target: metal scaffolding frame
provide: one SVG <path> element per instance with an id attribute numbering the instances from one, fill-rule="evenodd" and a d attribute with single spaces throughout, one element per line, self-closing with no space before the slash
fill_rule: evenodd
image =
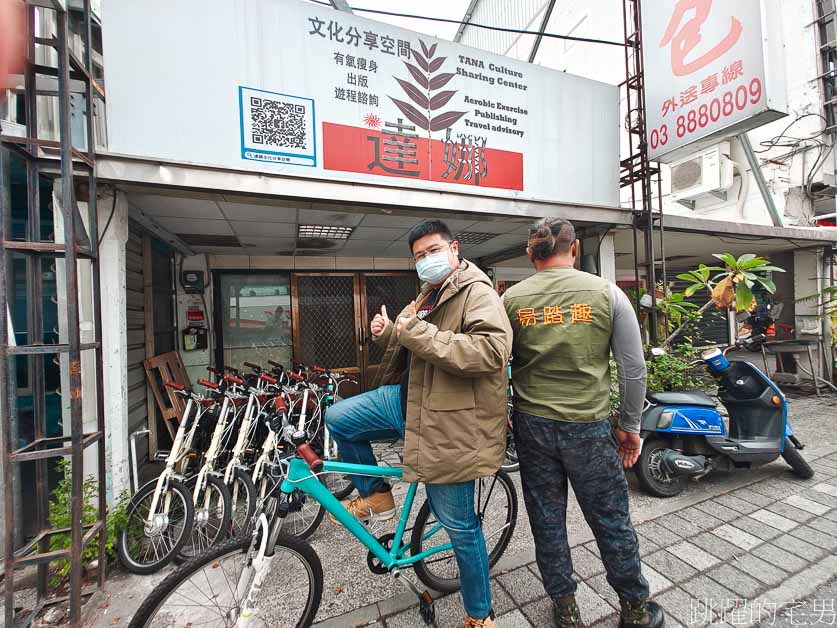
<path id="1" fill-rule="evenodd" d="M 649 336 L 652 344 L 658 341 L 658 320 L 656 286 L 657 278 L 654 237 L 655 223 L 659 227 L 661 250 L 661 281 L 665 287 L 667 283 L 665 262 L 661 172 L 660 165 L 649 162 L 646 123 L 645 80 L 642 50 L 641 19 L 641 0 L 623 0 L 623 17 L 625 44 L 625 82 L 619 87 L 625 87 L 627 110 L 625 125 L 628 135 L 628 156 L 621 160 L 620 187 L 629 190 L 629 205 L 633 215 L 634 228 L 633 235 L 635 274 L 639 288 L 639 266 L 638 233 L 643 232 L 648 290 L 651 300 Z M 654 208 L 654 189 L 655 183 L 657 188 L 657 209 Z M 636 294 L 636 308 L 639 313 L 639 289 Z"/>
<path id="2" fill-rule="evenodd" d="M 38 603 L 22 624 L 29 624 L 44 606 L 69 601 L 69 625 L 81 626 L 82 596 L 82 551 L 94 538 L 98 538 L 98 588 L 104 588 L 106 526 L 104 393 L 102 384 L 101 307 L 98 250 L 98 226 L 96 200 L 94 111 L 96 99 L 104 99 L 104 91 L 94 77 L 92 26 L 90 0 L 83 0 L 80 9 L 67 8 L 64 0 L 37 0 L 26 3 L 28 34 L 24 83 L 26 137 L 0 136 L 4 154 L 17 153 L 26 164 L 27 194 L 27 226 L 25 240 L 14 240 L 11 228 L 11 186 L 7 177 L 0 175 L 0 244 L 0 396 L 5 406 L 0 422 L 5 512 L 4 565 L 5 626 L 14 626 L 14 570 L 29 565 L 37 565 Z M 64 258 L 63 272 L 56 263 L 56 275 L 63 275 L 66 292 L 66 342 L 54 344 L 44 343 L 42 260 Z M 64 436 L 49 437 L 46 432 L 44 359 L 51 355 L 63 362 L 69 372 L 66 388 L 62 377 L 62 399 L 69 399 L 70 428 Z M 71 527 L 59 529 L 50 527 L 48 459 L 68 456 L 71 467 Z M 15 528 L 16 467 L 23 462 L 35 462 L 36 535 L 24 545 Z M 26 296 L 29 325 L 27 344 L 18 344 L 11 338 L 10 301 L 14 301 L 14 277 L 11 271 L 14 256 L 26 258 Z M 55 188 L 63 222 L 64 240 L 42 241 L 39 185 L 42 178 L 61 176 Z M 34 440 L 20 448 L 18 434 L 16 359 L 25 358 L 33 396 Z M 98 456 L 98 518 L 91 524 L 83 524 L 83 464 L 85 448 L 96 445 Z M 95 351 L 96 431 L 83 434 L 81 354 L 85 351 Z M 79 322 L 79 260 L 91 260 L 94 342 L 82 343 Z M 71 82 L 81 82 L 87 145 L 82 151 L 73 147 L 71 127 Z M 37 96 L 58 99 L 58 140 L 39 139 Z M 49 563 L 62 559 L 70 562 L 70 588 L 67 596 L 46 600 Z M 82 59 L 71 50 L 70 15 L 81 17 Z M 36 20 L 42 11 L 54 18 L 55 36 L 38 36 Z M 58 534 L 70 534 L 70 548 L 52 551 L 51 540 Z M 77 192 L 87 200 L 89 237 L 77 207 Z M 58 64 L 39 63 L 36 52 L 42 49 L 54 49 Z"/>

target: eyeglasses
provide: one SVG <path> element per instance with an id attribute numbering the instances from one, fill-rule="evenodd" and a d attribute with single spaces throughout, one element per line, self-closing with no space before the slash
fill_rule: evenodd
<path id="1" fill-rule="evenodd" d="M 449 243 L 446 245 L 438 244 L 432 246 L 426 250 L 418 253 L 413 256 L 415 261 L 418 262 L 425 258 L 426 256 L 431 255 L 442 252 L 451 248 L 453 243 Z"/>

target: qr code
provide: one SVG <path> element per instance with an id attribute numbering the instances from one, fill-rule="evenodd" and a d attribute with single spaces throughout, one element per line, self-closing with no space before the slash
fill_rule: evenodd
<path id="1" fill-rule="evenodd" d="M 251 140 L 253 145 L 258 145 L 307 150 L 308 146 L 306 106 L 302 104 L 293 103 L 261 97 L 250 96 Z"/>

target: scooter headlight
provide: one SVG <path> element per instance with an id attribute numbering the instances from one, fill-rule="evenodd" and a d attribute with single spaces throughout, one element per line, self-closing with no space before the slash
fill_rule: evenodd
<path id="1" fill-rule="evenodd" d="M 669 428 L 673 420 L 675 413 L 674 411 L 663 411 L 658 420 L 657 429 L 665 429 Z"/>

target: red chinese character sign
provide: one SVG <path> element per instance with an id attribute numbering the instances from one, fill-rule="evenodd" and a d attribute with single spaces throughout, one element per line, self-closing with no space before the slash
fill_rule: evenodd
<path id="1" fill-rule="evenodd" d="M 708 145 L 787 115 L 778 0 L 642 0 L 642 20 L 649 155 L 652 160 L 671 161 Z"/>
<path id="2" fill-rule="evenodd" d="M 618 204 L 618 137 L 619 131 L 618 88 L 441 40 L 307 2 L 292 0 L 177 0 L 145 0 L 141 3 L 113 2 L 106 6 L 107 20 L 109 150 L 113 152 L 289 176 L 491 196 L 613 206 Z M 135 29 L 148 14 L 167 15 L 150 40 Z M 202 15 L 201 29 L 194 28 L 194 15 Z M 194 72 L 194 63 L 212 71 Z M 147 98 L 149 90 L 166 98 Z"/>

